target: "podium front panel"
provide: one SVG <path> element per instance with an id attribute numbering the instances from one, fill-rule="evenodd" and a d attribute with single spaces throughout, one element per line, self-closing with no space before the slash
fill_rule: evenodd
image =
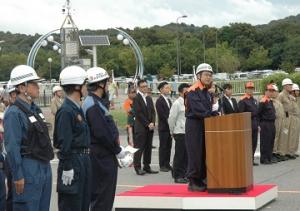
<path id="1" fill-rule="evenodd" d="M 253 182 L 252 149 L 251 113 L 247 112 L 243 113 L 232 114 L 207 118 L 205 120 L 205 134 L 206 156 L 208 191 L 211 192 L 219 192 L 223 193 L 234 192 L 244 192 L 252 188 Z"/>

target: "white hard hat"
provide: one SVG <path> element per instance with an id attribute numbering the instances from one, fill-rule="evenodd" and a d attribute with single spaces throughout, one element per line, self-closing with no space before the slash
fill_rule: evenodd
<path id="1" fill-rule="evenodd" d="M 129 167 L 133 162 L 133 155 L 134 154 L 131 153 L 127 154 L 124 158 L 120 159 L 118 159 L 120 167 Z"/>
<path id="2" fill-rule="evenodd" d="M 11 80 L 9 80 L 6 86 L 6 92 L 8 93 L 12 93 L 10 92 L 16 91 L 15 85 L 14 87 L 11 83 Z"/>
<path id="3" fill-rule="evenodd" d="M 37 75 L 36 71 L 31 67 L 26 65 L 17 65 L 11 72 L 10 77 L 11 85 L 15 86 L 21 84 L 25 82 L 36 80 L 38 80 L 40 79 Z"/>
<path id="4" fill-rule="evenodd" d="M 292 91 L 299 91 L 300 90 L 298 85 L 294 83 L 292 86 Z"/>
<path id="5" fill-rule="evenodd" d="M 213 71 L 211 65 L 210 65 L 206 63 L 203 63 L 201 64 L 197 67 L 195 75 L 196 74 L 197 76 L 198 73 L 206 71 L 209 72 L 213 73 Z"/>
<path id="6" fill-rule="evenodd" d="M 58 91 L 62 91 L 62 87 L 57 85 L 53 87 L 52 92 L 53 94 Z"/>
<path id="7" fill-rule="evenodd" d="M 102 81 L 109 78 L 109 76 L 106 70 L 100 67 L 93 67 L 87 70 L 87 82 L 90 84 L 95 83 L 101 81 Z"/>
<path id="8" fill-rule="evenodd" d="M 60 79 L 60 83 L 62 86 L 67 85 L 83 85 L 86 79 L 87 73 L 86 75 L 86 71 L 82 68 L 78 66 L 68 66 L 61 71 L 59 79 Z"/>
<path id="9" fill-rule="evenodd" d="M 293 85 L 293 83 L 291 79 L 287 78 L 285 78 L 284 80 L 283 78 L 282 85 L 282 86 L 289 85 Z"/>

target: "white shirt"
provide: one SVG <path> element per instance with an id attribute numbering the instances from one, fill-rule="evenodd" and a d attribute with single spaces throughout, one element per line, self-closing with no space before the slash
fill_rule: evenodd
<path id="1" fill-rule="evenodd" d="M 186 119 L 185 114 L 185 108 L 184 101 L 183 97 L 178 97 L 180 98 L 176 99 L 171 107 L 169 116 L 168 121 L 171 135 L 172 134 L 185 134 L 185 123 Z"/>
<path id="2" fill-rule="evenodd" d="M 137 93 L 139 93 L 142 97 L 145 103 L 145 105 L 147 105 L 146 96 L 146 95 L 141 92 L 138 90 L 137 89 Z"/>
<path id="3" fill-rule="evenodd" d="M 169 108 L 170 108 L 170 103 L 168 99 L 165 95 L 161 95 L 165 100 Z"/>

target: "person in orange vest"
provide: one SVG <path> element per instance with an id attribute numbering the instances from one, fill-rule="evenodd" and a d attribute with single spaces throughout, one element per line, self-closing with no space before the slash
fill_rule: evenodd
<path id="1" fill-rule="evenodd" d="M 258 163 L 254 162 L 254 154 L 256 150 L 257 146 L 258 130 L 258 115 L 257 117 L 258 111 L 258 105 L 257 100 L 253 97 L 254 89 L 254 83 L 251 81 L 250 81 L 245 84 L 245 92 L 247 92 L 243 95 L 238 103 L 238 107 L 240 112 L 251 112 L 252 132 L 252 139 L 253 159 L 253 165 L 257 167 Z"/>
<path id="2" fill-rule="evenodd" d="M 188 188 L 189 191 L 195 191 L 200 192 L 205 191 L 207 187 L 206 178 L 205 134 L 204 121 L 205 118 L 219 115 L 217 103 L 216 101 L 215 103 L 212 94 L 207 91 L 211 88 L 212 84 L 212 78 L 213 72 L 212 68 L 209 64 L 203 63 L 197 67 L 196 74 L 198 81 L 194 85 L 190 87 L 185 95 L 185 114 L 186 118 L 185 131 L 185 136 L 186 146 L 188 158 L 188 162 L 187 177 L 189 181 Z"/>
<path id="3" fill-rule="evenodd" d="M 260 163 L 263 164 L 268 164 L 277 163 L 277 159 L 274 157 L 272 157 L 272 151 L 274 146 L 275 134 L 276 130 L 275 129 L 275 121 L 276 117 L 275 113 L 275 108 L 272 101 L 271 97 L 274 95 L 275 89 L 273 85 L 272 84 L 268 84 L 266 88 L 265 94 L 261 100 L 260 101 L 258 108 L 258 115 L 260 131 Z"/>
<path id="4" fill-rule="evenodd" d="M 133 146 L 133 142 L 134 126 L 134 112 L 132 106 L 134 97 L 136 96 L 136 90 L 133 86 L 128 88 L 128 98 L 124 101 L 123 105 L 123 109 L 126 111 L 127 115 L 127 123 L 126 127 L 127 131 L 127 141 L 129 145 Z"/>

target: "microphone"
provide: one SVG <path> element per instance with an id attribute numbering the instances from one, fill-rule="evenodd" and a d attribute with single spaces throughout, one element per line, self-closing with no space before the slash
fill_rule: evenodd
<path id="1" fill-rule="evenodd" d="M 221 91 L 223 92 L 224 90 L 222 87 L 216 84 L 215 83 L 215 87 L 216 87 Z"/>

